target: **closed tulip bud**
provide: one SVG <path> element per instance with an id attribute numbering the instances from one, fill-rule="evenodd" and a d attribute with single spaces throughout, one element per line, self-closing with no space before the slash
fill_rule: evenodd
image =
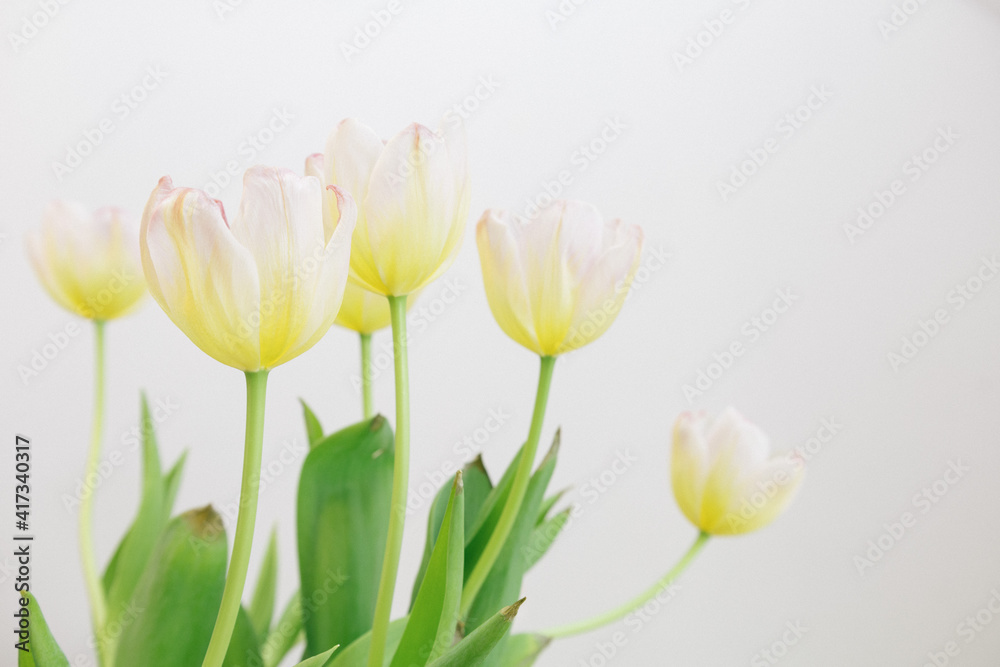
<path id="1" fill-rule="evenodd" d="M 121 210 L 109 207 L 100 209 L 92 215 L 79 204 L 56 201 L 48 205 L 44 212 L 41 230 L 28 236 L 27 241 L 29 254 L 36 273 L 50 296 L 63 307 L 86 318 L 103 321 L 116 318 L 128 312 L 140 301 L 146 290 L 139 258 L 138 243 Z"/>
<path id="2" fill-rule="evenodd" d="M 288 170 L 257 166 L 245 172 L 242 202 L 230 226 L 221 203 L 199 190 L 174 187 L 168 177 L 162 179 L 150 198 L 143 216 L 141 234 L 142 265 L 153 297 L 177 326 L 202 350 L 224 364 L 246 371 L 268 370 L 305 352 L 323 336 L 335 320 L 342 299 L 349 268 L 350 242 L 357 211 L 350 195 L 332 186 L 329 196 L 316 178 L 299 176 Z"/>
<path id="3" fill-rule="evenodd" d="M 678 419 L 674 428 L 672 454 L 672 481 L 675 498 L 686 517 L 703 532 L 716 535 L 734 535 L 750 532 L 766 526 L 784 510 L 799 488 L 804 474 L 804 462 L 796 456 L 770 456 L 770 441 L 758 427 L 745 420 L 736 410 L 729 408 L 714 421 L 704 413 L 684 413 Z"/>
<path id="4" fill-rule="evenodd" d="M 307 172 L 321 177 L 325 184 L 339 186 L 351 194 L 358 203 L 357 224 L 352 242 L 351 276 L 357 283 L 371 291 L 386 296 L 401 296 L 413 294 L 441 275 L 451 264 L 461 244 L 469 210 L 470 190 L 465 143 L 460 129 L 447 134 L 435 132 L 419 124 L 412 124 L 387 142 L 383 142 L 373 130 L 352 118 L 341 122 L 329 137 L 324 154 L 311 156 L 307 161 Z"/>
<path id="5" fill-rule="evenodd" d="M 384 328 L 390 325 L 390 311 L 387 299 L 383 296 L 370 291 L 349 279 L 344 294 L 342 304 L 335 323 L 339 326 L 367 335 Z"/>
<path id="6" fill-rule="evenodd" d="M 486 293 L 491 310 L 500 327 L 517 343 L 543 356 L 554 356 L 580 348 L 601 336 L 615 319 L 623 304 L 638 266 L 643 238 L 641 228 L 616 220 L 605 222 L 595 207 L 583 202 L 559 201 L 541 211 L 536 219 L 528 221 L 506 211 L 486 210 L 477 226 L 477 241 Z"/>

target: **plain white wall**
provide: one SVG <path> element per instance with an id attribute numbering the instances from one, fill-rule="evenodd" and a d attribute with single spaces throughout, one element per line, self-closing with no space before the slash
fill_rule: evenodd
<path id="1" fill-rule="evenodd" d="M 178 184 L 203 187 L 232 160 L 240 171 L 257 162 L 299 169 L 341 118 L 355 115 L 387 137 L 413 120 L 434 125 L 454 104 L 476 106 L 467 119 L 474 184 L 469 230 L 485 206 L 522 209 L 565 169 L 565 193 L 646 229 L 646 257 L 669 255 L 664 267 L 648 272 L 606 337 L 558 363 L 544 438 L 563 427 L 563 449 L 552 487 L 573 486 L 584 511 L 527 579 L 518 630 L 540 629 L 588 616 L 622 602 L 663 574 L 695 535 L 672 501 L 667 460 L 669 428 L 680 410 L 736 406 L 770 433 L 778 450 L 804 445 L 828 418 L 842 426 L 812 457 L 803 491 L 784 517 L 763 533 L 711 543 L 672 599 L 645 620 L 553 644 L 540 665 L 603 665 L 599 645 L 624 632 L 612 665 L 770 665 L 760 651 L 775 644 L 784 666 L 921 665 L 952 640 L 960 651 L 950 665 L 993 665 L 1000 650 L 1000 617 L 972 632 L 964 625 L 999 589 L 1000 278 L 988 281 L 960 309 L 953 290 L 999 254 L 1000 9 L 984 1 L 909 0 L 648 2 L 408 2 L 366 47 L 347 59 L 343 49 L 388 0 L 346 3 L 176 2 L 154 8 L 133 2 L 68 2 L 34 34 L 23 23 L 41 10 L 38 0 L 4 2 L 0 72 L 2 337 L 6 358 L 0 383 L 4 439 L 25 433 L 34 439 L 34 588 L 67 654 L 84 652 L 89 623 L 77 555 L 76 516 L 62 506 L 81 476 L 91 415 L 92 333 L 85 328 L 36 376 L 23 383 L 16 369 L 74 319 L 48 299 L 30 271 L 22 240 L 53 197 L 124 206 L 137 216 L 159 176 L 170 174 Z M 111 323 L 106 451 L 122 450 L 125 458 L 98 490 L 96 540 L 103 561 L 136 511 L 139 457 L 124 443 L 137 420 L 139 389 L 178 406 L 158 427 L 165 461 L 191 450 L 177 508 L 233 503 L 238 493 L 244 402 L 243 378 L 199 352 L 149 300 L 136 315 Z M 412 327 L 413 488 L 499 411 L 509 416 L 483 447 L 488 466 L 499 472 L 527 432 L 537 360 L 506 338 L 489 315 L 471 233 L 454 267 L 421 297 Z M 294 500 L 304 434 L 298 398 L 309 400 L 329 430 L 358 419 L 357 342 L 351 333 L 335 329 L 313 350 L 271 374 L 264 462 L 298 451 L 262 494 L 258 548 L 272 525 L 281 525 L 281 601 L 295 589 Z M 397 603 L 401 611 L 422 549 L 426 506 L 408 523 Z M 949 320 L 909 362 L 894 370 L 887 357 L 941 308 Z M 682 390 L 735 340 L 747 351 L 690 403 Z M 113 130 L 80 165 L 59 179 L 52 166 L 106 118 Z M 878 563 L 859 574 L 857 561 L 905 511 L 917 518 Z M 898 179 L 903 182 L 887 211 L 851 243 L 844 228 Z M 791 290 L 795 305 L 754 340 L 742 330 L 772 303 L 776 290 Z M 775 150 L 725 202 L 717 185 L 763 146 Z M 913 497 L 942 478 L 953 461 L 970 469 L 928 509 Z M 610 467 L 621 451 L 636 460 L 603 494 L 582 486 Z M 258 151 L 242 144 L 271 124 L 276 112 L 291 119 Z M 392 415 L 392 378 L 388 371 L 375 381 L 378 409 Z M 148 68 L 161 71 L 131 110 L 118 99 L 142 84 Z M 604 152 L 591 162 L 577 152 L 611 126 Z M 2 455 L 3 502 L 10 503 L 11 455 Z M 788 622 L 807 628 L 795 645 L 781 646 Z M 936 162 L 915 173 L 908 162 L 928 149 Z M 3 568 L 5 611 L 13 605 L 8 556 Z M 796 111 L 807 118 L 792 132 L 777 124 Z M 934 138 L 949 129 L 956 137 L 935 157 Z M 220 191 L 227 208 L 237 206 L 239 185 Z M 9 35 L 32 34 L 15 48 Z"/>

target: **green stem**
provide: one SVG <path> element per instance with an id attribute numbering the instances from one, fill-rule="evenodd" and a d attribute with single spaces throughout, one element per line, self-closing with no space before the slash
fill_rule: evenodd
<path id="1" fill-rule="evenodd" d="M 364 419 L 369 421 L 374 415 L 371 370 L 371 334 L 360 333 L 361 349 L 361 368 L 363 405 Z"/>
<path id="2" fill-rule="evenodd" d="M 388 533 L 373 623 L 368 663 L 369 667 L 383 667 L 387 636 L 401 550 L 406 509 L 409 469 L 409 404 L 406 317 L 406 296 L 388 296 L 391 315 L 393 343 L 394 348 L 396 423 L 393 485 Z"/>
<path id="3" fill-rule="evenodd" d="M 247 405 L 244 459 L 240 499 L 234 544 L 221 604 L 207 652 L 202 667 L 220 667 L 226 655 L 241 604 L 252 546 L 258 501 L 259 483 L 262 455 L 265 397 L 268 370 L 264 369 L 256 372 L 246 372 L 247 392 Z"/>
<path id="4" fill-rule="evenodd" d="M 99 665 L 106 665 L 106 655 L 107 647 L 103 639 L 107 618 L 107 601 L 97 565 L 92 533 L 93 501 L 96 488 L 89 488 L 81 500 L 80 511 L 79 537 L 84 576 L 90 602 L 92 621 L 97 647 Z M 91 478 L 97 478 L 103 428 L 104 399 L 105 389 L 105 322 L 95 319 L 95 390 L 94 413 L 89 451 L 87 457 L 84 476 L 84 485 L 89 487 Z"/>
<path id="5" fill-rule="evenodd" d="M 478 593 L 485 582 L 513 527 L 524 500 L 531 475 L 540 438 L 556 357 L 552 356 L 541 356 L 539 378 L 532 420 L 527 441 L 524 447 L 507 502 L 485 548 L 479 558 L 462 591 L 461 614 L 463 618 L 467 616 Z"/>
<path id="6" fill-rule="evenodd" d="M 559 627 L 541 634 L 553 639 L 567 637 L 591 631 L 618 620 L 639 608 L 658 595 L 664 590 L 682 573 L 698 554 L 710 538 L 709 534 L 701 532 L 693 544 L 679 561 L 660 579 L 651 587 L 637 597 L 610 611 L 593 618 Z"/>

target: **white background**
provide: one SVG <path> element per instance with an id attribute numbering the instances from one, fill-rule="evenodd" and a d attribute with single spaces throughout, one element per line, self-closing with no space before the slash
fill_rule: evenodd
<path id="1" fill-rule="evenodd" d="M 40 8 L 35 0 L 3 3 L 0 84 L 3 364 L 0 384 L 4 439 L 25 433 L 34 440 L 34 588 L 67 655 L 85 652 L 87 608 L 77 555 L 76 516 L 62 504 L 80 480 L 91 416 L 92 332 L 85 326 L 37 377 L 22 381 L 17 369 L 74 319 L 47 298 L 29 269 L 23 239 L 51 198 L 78 199 L 91 208 L 114 203 L 138 214 L 160 175 L 202 188 L 231 160 L 300 168 L 341 118 L 355 115 L 387 137 L 414 120 L 434 126 L 453 105 L 465 103 L 474 184 L 469 229 L 485 207 L 522 208 L 564 169 L 571 175 L 564 193 L 645 228 L 647 249 L 670 254 L 665 268 L 647 272 L 617 322 L 599 342 L 558 362 L 544 440 L 561 424 L 564 444 L 552 488 L 571 486 L 584 511 L 527 579 L 518 630 L 539 630 L 600 612 L 629 598 L 664 573 L 696 535 L 675 506 L 669 484 L 669 429 L 679 411 L 736 406 L 770 434 L 778 451 L 800 446 L 830 417 L 843 428 L 811 458 L 805 486 L 787 513 L 760 534 L 711 542 L 672 598 L 638 630 L 623 624 L 552 645 L 540 665 L 603 665 L 597 646 L 622 630 L 625 641 L 608 665 L 768 665 L 757 652 L 780 641 L 789 621 L 808 629 L 779 662 L 790 667 L 920 665 L 952 639 L 961 650 L 950 665 L 995 665 L 1000 654 L 1000 617 L 967 638 L 957 627 L 999 591 L 1000 278 L 990 281 L 959 311 L 948 294 L 1000 251 L 1000 8 L 983 0 L 925 0 L 899 30 L 882 35 L 895 0 L 688 2 L 586 2 L 553 28 L 556 0 L 495 3 L 408 2 L 364 49 L 347 59 L 342 49 L 387 2 L 277 3 L 249 0 L 222 14 L 209 0 L 172 2 L 157 10 L 134 2 L 69 2 L 17 49 L 9 41 Z M 102 563 L 135 513 L 140 462 L 122 439 L 137 422 L 139 389 L 180 406 L 158 426 L 165 464 L 190 449 L 179 509 L 233 503 L 238 493 L 244 405 L 243 377 L 203 355 L 149 299 L 137 314 L 109 325 L 109 388 L 105 451 L 124 450 L 125 460 L 98 489 L 96 540 Z M 487 465 L 498 474 L 527 432 L 538 362 L 499 331 L 486 305 L 472 234 L 452 269 L 424 293 L 412 317 L 413 488 L 448 460 L 460 462 L 453 445 L 485 425 L 492 409 L 509 416 L 483 447 Z M 358 419 L 357 342 L 352 333 L 334 329 L 316 348 L 271 374 L 264 462 L 305 441 L 298 398 L 311 402 L 329 431 Z M 281 603 L 297 587 L 293 513 L 299 461 L 278 475 L 262 495 L 252 582 L 270 526 L 281 525 Z M 426 507 L 407 524 L 396 611 L 402 612 L 423 544 Z M 893 370 L 887 358 L 940 307 L 950 320 L 909 362 Z M 897 178 L 906 186 L 887 212 L 851 243 L 843 228 Z M 747 351 L 690 403 L 682 389 L 736 339 Z M 717 185 L 772 136 L 779 149 L 725 202 Z M 115 128 L 73 171 L 58 178 L 52 166 L 106 117 Z M 856 561 L 907 510 L 918 519 L 879 561 L 861 575 Z M 740 329 L 770 306 L 778 289 L 791 289 L 795 305 L 753 342 Z M 914 182 L 903 166 L 949 127 L 959 138 Z M 952 461 L 971 468 L 924 514 L 912 498 L 943 476 Z M 595 502 L 582 486 L 611 465 L 620 451 L 637 459 Z M 807 101 L 814 85 L 831 93 L 791 137 L 775 125 Z M 295 118 L 254 156 L 241 152 L 241 143 L 266 128 L 276 108 Z M 150 66 L 166 74 L 123 119 L 115 100 L 141 83 Z M 617 118 L 625 127 L 584 170 L 577 152 Z M 377 408 L 392 415 L 392 378 L 386 371 L 376 381 Z M 11 450 L 4 447 L 2 504 L 11 505 Z M 4 619 L 13 602 L 9 556 L 3 561 Z M 705 48 L 688 64 L 675 59 L 700 32 Z M 730 23 L 713 39 L 704 27 L 728 8 Z M 230 209 L 239 201 L 235 183 L 220 196 Z M 443 306 L 447 282 L 458 284 L 459 298 Z M 387 333 L 375 337 L 386 362 Z"/>

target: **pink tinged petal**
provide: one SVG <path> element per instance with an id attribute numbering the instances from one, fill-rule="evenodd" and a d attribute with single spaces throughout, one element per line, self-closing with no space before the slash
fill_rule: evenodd
<path id="1" fill-rule="evenodd" d="M 578 290 L 578 297 L 571 331 L 564 344 L 564 350 L 575 349 L 595 340 L 605 332 L 615 320 L 623 305 L 630 289 L 631 283 L 640 262 L 643 234 L 638 226 L 626 226 L 616 220 L 605 225 L 601 253 L 584 272 Z"/>
<path id="2" fill-rule="evenodd" d="M 141 233 L 142 264 L 151 293 L 170 318 L 199 348 L 223 363 L 242 370 L 257 370 L 261 369 L 258 324 L 254 317 L 260 302 L 259 282 L 252 254 L 236 240 L 227 225 L 221 204 L 200 191 L 189 189 L 173 189 L 169 178 L 163 178 L 152 194 L 144 212 Z"/>
<path id="3" fill-rule="evenodd" d="M 784 511 L 797 493 L 804 476 L 804 462 L 796 456 L 779 456 L 772 458 L 756 469 L 747 471 L 733 495 L 728 512 L 714 531 L 719 534 L 741 534 L 757 530 L 768 525 Z"/>
<path id="4" fill-rule="evenodd" d="M 443 272 L 452 261 L 465 224 L 465 216 L 462 175 L 455 172 L 443 138 L 422 125 L 413 124 L 388 142 L 374 169 L 364 206 L 370 246 L 375 266 L 388 293 L 396 295 L 407 294 L 418 290 Z"/>
<path id="5" fill-rule="evenodd" d="M 539 344 L 532 319 L 529 290 L 521 260 L 519 247 L 511 230 L 511 226 L 524 224 L 517 217 L 505 211 L 486 210 L 477 225 L 477 242 L 487 299 L 494 316 L 503 331 L 515 341 L 528 349 L 540 354 L 544 353 Z"/>

